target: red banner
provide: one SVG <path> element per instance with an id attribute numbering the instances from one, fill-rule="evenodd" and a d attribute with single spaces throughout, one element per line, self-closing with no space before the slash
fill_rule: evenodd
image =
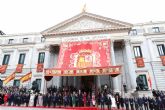
<path id="1" fill-rule="evenodd" d="M 15 78 L 15 72 L 13 72 L 10 76 L 6 77 L 6 79 L 2 82 L 5 84 L 6 84 Z"/>
<path id="2" fill-rule="evenodd" d="M 144 61 L 142 57 L 138 58 L 136 58 L 136 61 L 137 67 L 144 67 L 145 65 L 144 66 Z"/>
<path id="3" fill-rule="evenodd" d="M 57 69 L 55 68 L 49 69 L 45 69 L 45 76 L 83 76 L 98 75 L 112 75 L 110 76 L 114 77 L 120 74 L 121 70 L 121 66 L 110 66 L 108 67 L 95 67 L 76 69 L 63 69 L 65 70 L 61 69 Z"/>
<path id="4" fill-rule="evenodd" d="M 16 68 L 16 73 L 21 73 L 24 65 L 22 64 L 18 64 Z"/>
<path id="5" fill-rule="evenodd" d="M 8 65 L 3 65 L 1 66 L 0 67 L 0 73 L 5 73 Z"/>
<path id="6" fill-rule="evenodd" d="M 42 63 L 38 64 L 37 65 L 37 72 L 43 72 L 44 64 Z"/>
<path id="7" fill-rule="evenodd" d="M 163 66 L 165 66 L 165 56 L 160 56 L 162 63 Z"/>
<path id="8" fill-rule="evenodd" d="M 110 40 L 100 40 L 98 41 L 92 41 L 74 42 L 65 42 L 61 44 L 59 57 L 58 60 L 58 64 L 56 68 L 49 69 L 45 69 L 45 76 L 80 76 L 99 75 L 106 75 L 117 76 L 121 71 L 121 66 L 112 66 L 110 60 L 111 62 L 110 47 Z"/>
<path id="9" fill-rule="evenodd" d="M 67 69 L 74 68 L 76 69 L 90 67 L 102 67 L 109 66 L 111 65 L 110 58 L 110 40 L 101 40 L 97 41 L 92 41 L 74 42 L 65 42 L 61 44 L 59 57 L 58 59 L 58 63 L 57 68 Z"/>

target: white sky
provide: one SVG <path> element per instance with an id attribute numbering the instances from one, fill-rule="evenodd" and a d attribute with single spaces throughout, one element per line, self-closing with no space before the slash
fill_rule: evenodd
<path id="1" fill-rule="evenodd" d="M 7 34 L 19 33 L 36 32 L 40 32 L 63 21 L 76 15 L 80 13 L 84 4 L 86 3 L 87 8 L 87 12 L 88 12 L 115 19 L 131 23 L 139 23 L 153 21 L 165 21 L 165 0 L 0 0 L 0 30 Z"/>

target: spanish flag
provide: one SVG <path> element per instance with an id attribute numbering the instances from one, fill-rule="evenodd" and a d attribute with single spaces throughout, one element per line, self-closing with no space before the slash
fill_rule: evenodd
<path id="1" fill-rule="evenodd" d="M 152 88 L 152 83 L 151 78 L 149 72 L 148 75 L 148 80 L 151 90 Z"/>
<path id="2" fill-rule="evenodd" d="M 12 74 L 7 77 L 6 78 L 3 82 L 5 84 L 6 84 L 15 78 L 15 72 L 12 73 Z"/>
<path id="3" fill-rule="evenodd" d="M 29 80 L 29 78 L 30 80 L 32 76 L 32 72 L 30 72 L 28 73 L 22 77 L 20 79 L 21 82 L 23 83 Z"/>

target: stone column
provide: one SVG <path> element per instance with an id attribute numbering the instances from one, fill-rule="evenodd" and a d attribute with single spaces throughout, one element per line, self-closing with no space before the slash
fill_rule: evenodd
<path id="1" fill-rule="evenodd" d="M 131 50 L 130 41 L 129 40 L 125 40 L 125 45 L 127 60 L 129 72 L 129 76 L 131 81 L 131 86 L 132 90 L 136 90 L 137 85 L 136 82 L 136 76 L 137 78 L 135 71 L 134 63 L 132 57 L 133 59 L 132 51 Z"/>
<path id="2" fill-rule="evenodd" d="M 45 55 L 44 68 L 47 68 L 45 69 L 50 68 L 50 55 L 49 46 L 46 46 L 45 49 Z M 47 92 L 46 85 L 47 87 L 47 82 L 44 77 L 44 70 L 42 76 L 41 90 L 42 93 L 46 93 Z M 53 80 L 53 79 L 52 78 L 52 80 Z"/>
<path id="3" fill-rule="evenodd" d="M 100 90 L 101 87 L 100 76 L 99 75 L 95 77 L 97 77 L 97 86 Z"/>
<path id="4" fill-rule="evenodd" d="M 117 65 L 116 64 L 115 58 L 114 47 L 114 40 L 111 40 L 111 61 L 113 66 Z M 111 79 L 113 79 L 113 86 L 114 92 L 119 92 L 119 86 L 118 82 L 119 84 L 118 77 L 117 76 Z"/>

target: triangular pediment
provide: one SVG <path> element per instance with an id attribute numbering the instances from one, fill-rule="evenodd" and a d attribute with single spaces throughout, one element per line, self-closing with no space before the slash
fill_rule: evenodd
<path id="1" fill-rule="evenodd" d="M 124 22 L 108 18 L 104 17 L 89 13 L 85 12 L 81 13 L 80 14 L 73 17 L 67 20 L 52 27 L 42 32 L 42 34 L 51 34 L 56 33 L 75 32 L 93 30 L 100 30 L 104 29 L 103 30 L 107 29 L 124 28 L 129 28 L 133 25 L 125 22 Z"/>

